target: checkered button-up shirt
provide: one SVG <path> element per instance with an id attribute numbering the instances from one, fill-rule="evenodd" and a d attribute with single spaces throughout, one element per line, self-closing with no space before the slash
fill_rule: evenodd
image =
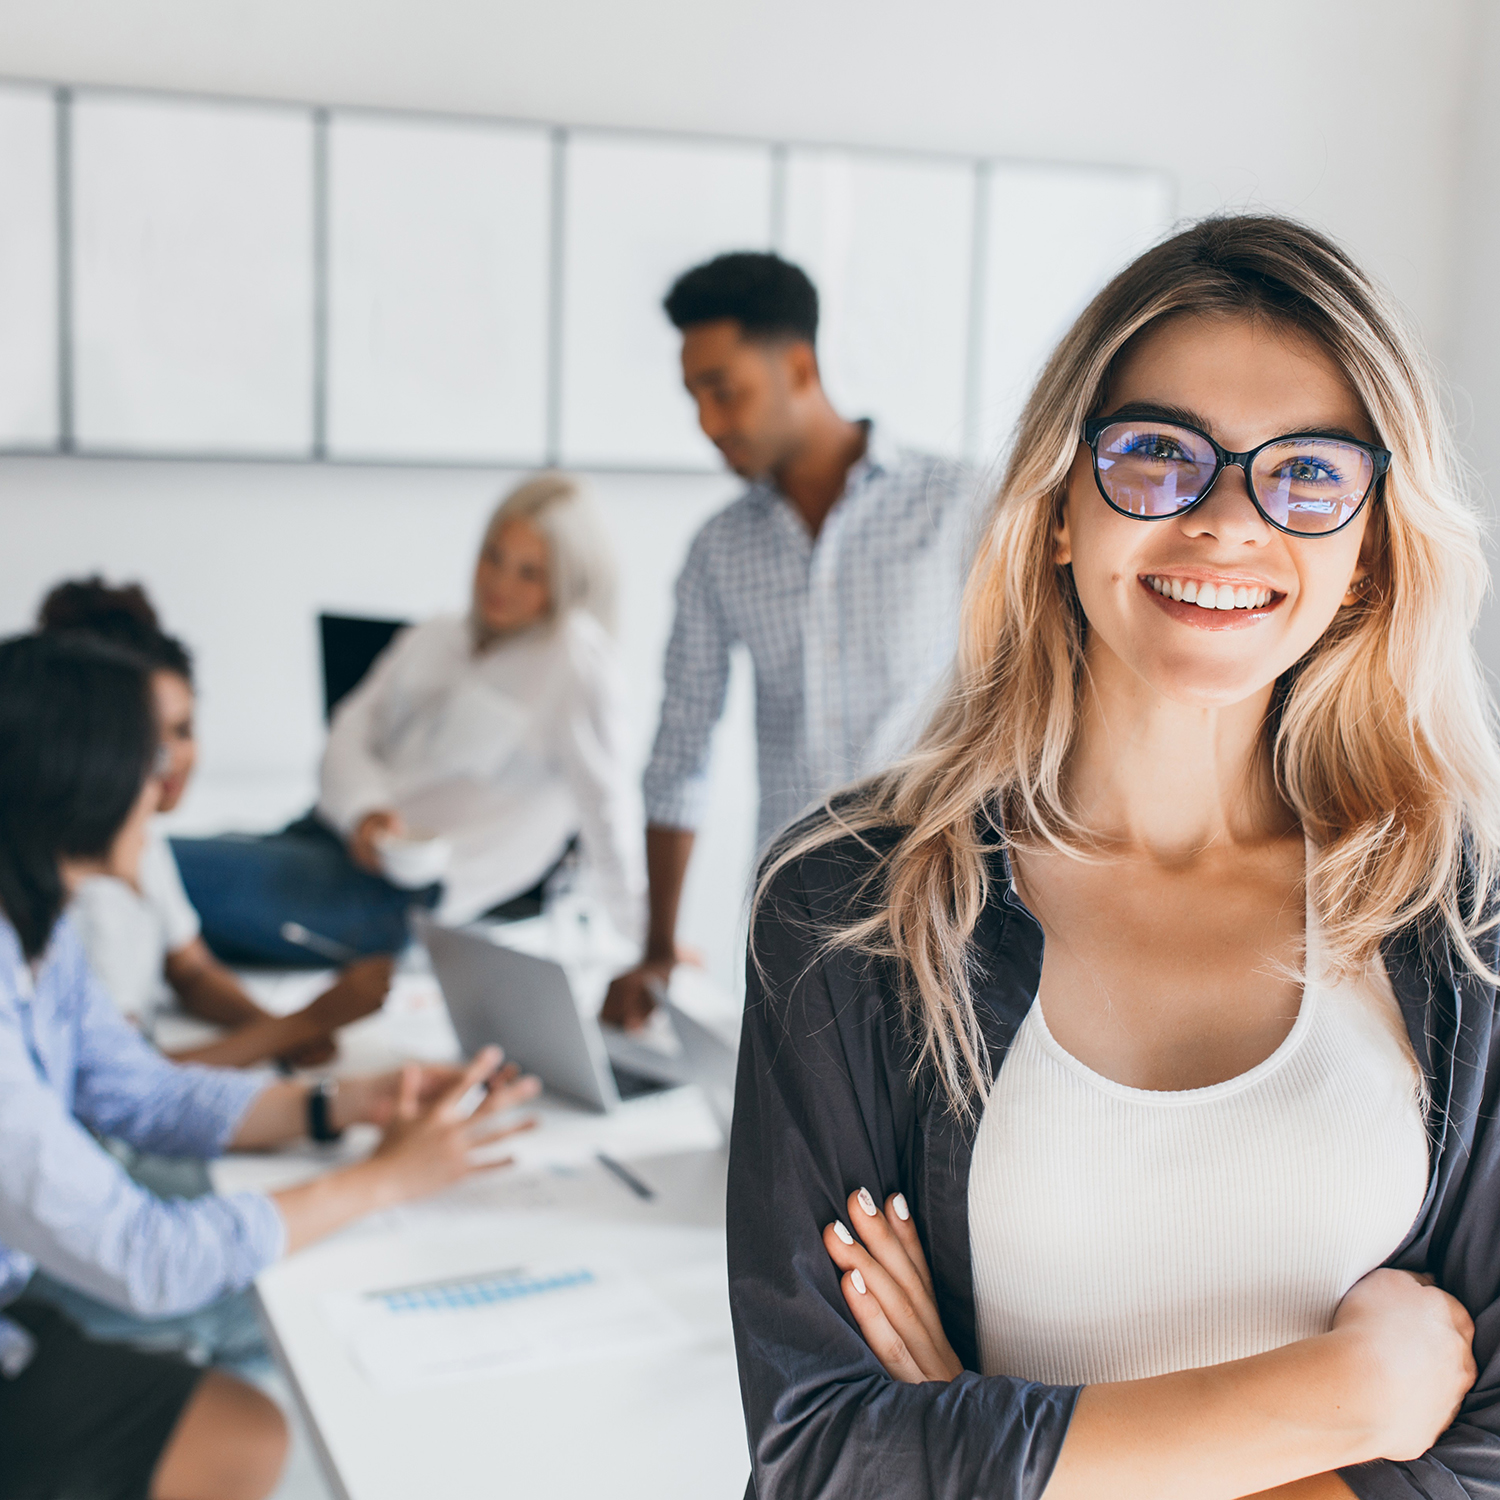
<path id="1" fill-rule="evenodd" d="M 872 427 L 866 455 L 851 468 L 842 494 L 814 539 L 796 509 L 768 483 L 757 484 L 706 523 L 695 539 L 677 584 L 677 612 L 665 659 L 665 689 L 660 725 L 643 786 L 649 822 L 692 830 L 700 821 L 712 731 L 723 710 L 732 646 L 742 642 L 754 662 L 760 793 L 758 835 L 762 847 L 784 825 L 833 788 L 886 764 L 910 744 L 953 657 L 963 574 L 969 552 L 974 477 L 958 466 L 930 456 L 886 448 Z"/>

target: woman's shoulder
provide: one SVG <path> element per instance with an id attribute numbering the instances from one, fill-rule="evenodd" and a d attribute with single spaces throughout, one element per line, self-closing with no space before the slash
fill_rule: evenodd
<path id="1" fill-rule="evenodd" d="M 851 925 L 877 912 L 883 899 L 885 878 L 892 857 L 907 830 L 899 824 L 876 820 L 855 797 L 834 798 L 787 827 L 773 842 L 762 861 L 758 882 L 757 919 L 774 921 L 798 907 L 820 924 Z"/>

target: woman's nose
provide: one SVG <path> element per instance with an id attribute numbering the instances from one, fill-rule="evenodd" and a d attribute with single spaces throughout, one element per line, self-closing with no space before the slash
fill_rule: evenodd
<path id="1" fill-rule="evenodd" d="M 1211 535 L 1224 542 L 1247 542 L 1264 541 L 1272 530 L 1253 503 L 1244 469 L 1237 464 L 1229 464 L 1223 469 L 1202 501 L 1181 520 L 1188 535 Z"/>

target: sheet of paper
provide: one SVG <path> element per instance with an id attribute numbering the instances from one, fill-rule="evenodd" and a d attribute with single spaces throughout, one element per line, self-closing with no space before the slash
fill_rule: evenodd
<path id="1" fill-rule="evenodd" d="M 689 1338 L 689 1326 L 635 1275 L 612 1261 L 586 1259 L 527 1262 L 472 1276 L 361 1292 L 336 1292 L 323 1297 L 322 1311 L 370 1382 L 390 1392 L 519 1373 L 573 1362 L 635 1355 Z"/>

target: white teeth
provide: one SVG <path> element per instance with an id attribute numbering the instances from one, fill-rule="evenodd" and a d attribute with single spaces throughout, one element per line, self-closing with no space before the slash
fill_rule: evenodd
<path id="1" fill-rule="evenodd" d="M 1159 595 L 1178 601 L 1196 604 L 1200 608 L 1212 610 L 1257 609 L 1268 606 L 1275 592 L 1270 589 L 1224 583 L 1217 585 L 1213 583 L 1145 575 L 1145 581 Z"/>

